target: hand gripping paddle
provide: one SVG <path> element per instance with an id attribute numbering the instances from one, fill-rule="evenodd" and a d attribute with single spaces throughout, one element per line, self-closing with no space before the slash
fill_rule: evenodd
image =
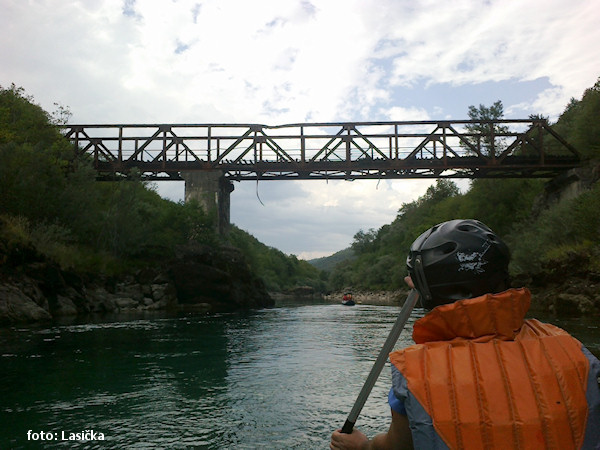
<path id="1" fill-rule="evenodd" d="M 409 294 L 390 333 L 387 338 L 367 378 L 342 429 L 342 433 L 350 434 L 363 407 L 389 355 L 400 335 L 418 300 L 418 292 L 413 288 Z"/>

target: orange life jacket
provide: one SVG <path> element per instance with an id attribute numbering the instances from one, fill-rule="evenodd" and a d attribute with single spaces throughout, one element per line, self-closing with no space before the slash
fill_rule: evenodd
<path id="1" fill-rule="evenodd" d="M 416 345 L 391 353 L 390 360 L 406 379 L 408 388 L 431 418 L 435 429 L 444 442 L 451 448 L 511 449 L 522 448 L 542 448 L 569 449 L 580 448 L 584 439 L 588 409 L 586 394 L 588 379 L 589 361 L 583 353 L 581 343 L 560 328 L 534 320 L 523 320 L 530 304 L 530 292 L 526 289 L 512 289 L 502 293 L 464 300 L 438 307 L 414 324 L 413 335 Z"/>

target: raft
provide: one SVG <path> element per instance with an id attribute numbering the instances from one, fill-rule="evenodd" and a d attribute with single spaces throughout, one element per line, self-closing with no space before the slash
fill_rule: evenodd
<path id="1" fill-rule="evenodd" d="M 342 301 L 342 305 L 347 306 L 354 306 L 355 304 L 354 300 L 352 298 L 352 294 L 348 292 L 343 295 Z"/>

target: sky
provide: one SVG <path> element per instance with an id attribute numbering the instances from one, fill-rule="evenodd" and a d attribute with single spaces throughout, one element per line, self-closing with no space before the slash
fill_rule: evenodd
<path id="1" fill-rule="evenodd" d="M 600 78 L 600 4 L 595 0 L 252 0 L 0 0 L 0 87 L 19 86 L 49 113 L 62 106 L 71 110 L 70 124 L 165 123 L 258 123 L 272 125 L 306 122 L 374 121 L 466 119 L 469 105 L 490 105 L 501 99 L 507 119 L 526 119 L 531 114 L 540 114 L 555 122 L 571 98 L 578 98 Z M 266 244 L 304 259 L 330 255 L 349 246 L 358 230 L 376 229 L 393 221 L 401 205 L 422 196 L 432 180 L 309 181 L 237 181 L 231 197 L 231 222 Z M 184 183 L 160 182 L 155 187 L 163 197 L 176 201 L 183 200 Z M 461 180 L 459 186 L 466 190 L 469 181 Z"/>

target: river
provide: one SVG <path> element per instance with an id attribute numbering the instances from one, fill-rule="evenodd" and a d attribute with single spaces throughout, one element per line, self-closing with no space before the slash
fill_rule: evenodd
<path id="1" fill-rule="evenodd" d="M 342 425 L 399 311 L 397 307 L 359 305 L 350 307 L 334 304 L 288 305 L 242 314 L 167 316 L 163 315 L 103 318 L 91 323 L 56 324 L 44 327 L 17 327 L 0 329 L 0 448 L 104 448 L 327 449 L 331 430 Z M 357 427 L 371 436 L 387 427 L 390 412 L 386 402 L 391 378 L 388 362 L 357 422 Z M 600 330 L 595 317 L 552 321 L 573 333 L 595 353 L 600 354 Z M 396 347 L 409 345 L 413 321 L 424 313 L 415 309 Z M 79 436 L 104 440 L 76 441 Z"/>

